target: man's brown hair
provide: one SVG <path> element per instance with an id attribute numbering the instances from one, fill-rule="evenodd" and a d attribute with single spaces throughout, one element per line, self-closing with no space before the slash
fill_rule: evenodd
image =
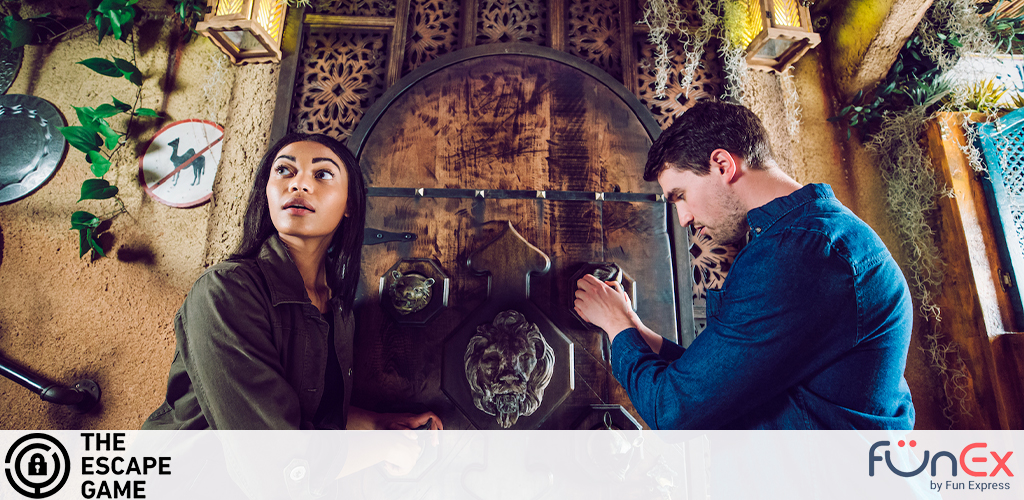
<path id="1" fill-rule="evenodd" d="M 762 169 L 774 161 L 766 130 L 758 117 L 747 108 L 739 105 L 714 101 L 700 101 L 676 119 L 674 123 L 655 140 L 649 151 L 643 179 L 649 182 L 656 181 L 659 175 L 670 166 L 680 170 L 689 170 L 701 176 L 709 174 L 711 153 L 717 149 L 723 149 L 735 155 L 742 156 L 753 169 Z"/>

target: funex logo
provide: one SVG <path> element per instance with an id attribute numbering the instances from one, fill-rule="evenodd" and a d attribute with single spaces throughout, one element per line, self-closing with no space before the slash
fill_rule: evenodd
<path id="1" fill-rule="evenodd" d="M 1006 463 L 1014 452 L 1008 451 L 1001 455 L 996 451 L 988 451 L 993 460 L 983 454 L 988 443 L 976 442 L 967 445 L 956 455 L 948 451 L 940 451 L 933 454 L 928 450 L 924 451 L 921 465 L 916 470 L 904 471 L 893 465 L 890 450 L 884 450 L 884 460 L 890 471 L 901 477 L 913 477 L 921 473 L 930 465 L 930 474 L 933 478 L 937 475 L 940 458 L 947 458 L 952 476 L 956 478 L 959 468 L 972 477 L 994 477 L 1001 472 L 1009 477 L 1015 476 Z M 971 481 L 966 482 L 945 481 L 946 489 L 970 489 L 974 490 L 997 489 L 1009 489 L 1010 483 Z M 878 448 L 891 446 L 889 441 L 878 441 L 871 445 L 869 452 L 869 476 L 875 476 L 875 462 L 883 461 L 883 457 L 876 454 Z M 913 439 L 908 442 L 901 440 L 896 443 L 901 448 L 907 445 L 912 448 L 918 445 Z M 943 483 L 930 482 L 932 489 L 942 490 Z M 990 462 L 994 464 L 989 471 L 984 465 L 967 465 L 970 464 L 986 464 Z"/>

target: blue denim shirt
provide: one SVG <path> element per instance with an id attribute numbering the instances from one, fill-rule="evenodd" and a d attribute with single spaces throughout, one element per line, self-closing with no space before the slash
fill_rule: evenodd
<path id="1" fill-rule="evenodd" d="M 624 330 L 612 344 L 612 372 L 627 391 L 635 408 L 652 429 L 706 429 L 729 428 L 776 429 L 913 429 L 915 414 L 909 388 L 903 376 L 912 328 L 912 305 L 906 280 L 877 234 L 836 199 L 829 185 L 808 185 L 786 197 L 778 198 L 747 213 L 752 239 L 738 254 L 721 290 L 707 292 L 707 329 L 686 349 L 666 339 L 658 355 L 653 352 L 635 329 Z"/>

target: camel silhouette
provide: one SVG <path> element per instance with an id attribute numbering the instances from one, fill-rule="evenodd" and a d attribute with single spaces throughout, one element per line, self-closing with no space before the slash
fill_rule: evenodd
<path id="1" fill-rule="evenodd" d="M 195 155 L 195 149 L 191 148 L 181 155 L 177 154 L 180 138 L 176 138 L 168 143 L 173 149 L 171 155 L 171 161 L 175 169 L 190 158 Z M 200 156 L 189 165 L 183 169 L 192 168 L 194 177 L 191 185 L 195 186 L 199 183 L 205 167 L 205 156 Z M 178 171 L 174 176 L 172 185 L 175 186 L 182 171 Z"/>

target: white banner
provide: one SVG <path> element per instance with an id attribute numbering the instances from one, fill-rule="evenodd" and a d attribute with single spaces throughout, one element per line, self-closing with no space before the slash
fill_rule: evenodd
<path id="1" fill-rule="evenodd" d="M 878 431 L 757 431 L 667 432 L 613 431 L 100 431 L 0 431 L 0 453 L 4 453 L 5 478 L 0 481 L 0 500 L 29 498 L 84 499 L 104 498 L 199 499 L 263 498 L 272 499 L 700 499 L 878 499 L 941 498 L 1024 499 L 1024 483 L 1016 475 L 1024 471 L 1017 449 L 1024 440 L 1024 431 L 921 431 L 893 433 Z"/>

